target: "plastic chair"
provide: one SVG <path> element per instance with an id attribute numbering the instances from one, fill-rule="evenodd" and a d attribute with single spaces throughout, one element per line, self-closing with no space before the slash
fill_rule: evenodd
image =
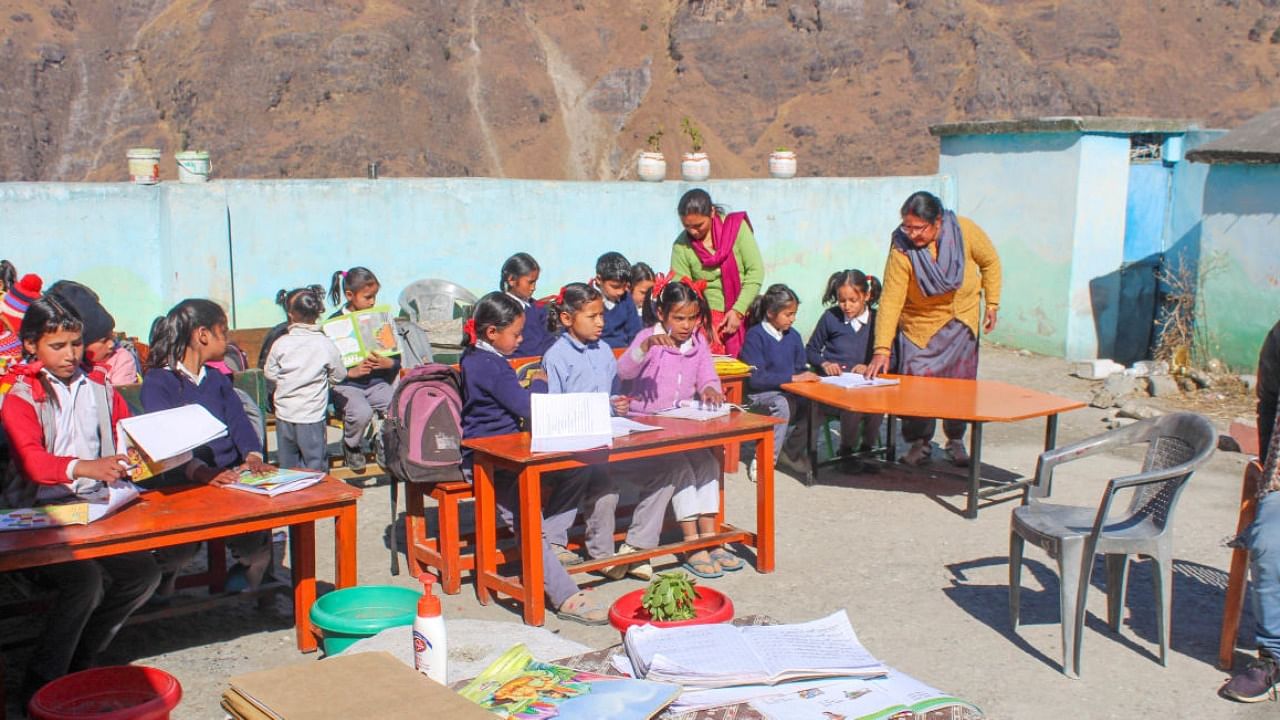
<path id="1" fill-rule="evenodd" d="M 1118 632 L 1124 601 L 1129 555 L 1143 555 L 1152 559 L 1161 665 L 1167 665 L 1172 585 L 1172 519 L 1177 500 L 1190 475 L 1208 460 L 1215 449 L 1217 434 L 1207 418 L 1191 413 L 1176 413 L 1141 422 L 1040 455 L 1034 484 L 1028 487 L 1024 505 L 1014 509 L 1011 517 L 1009 610 L 1012 628 L 1016 633 L 1019 623 L 1020 580 L 1024 540 L 1044 549 L 1058 560 L 1063 651 L 1062 673 L 1079 678 L 1086 597 L 1097 552 L 1105 555 L 1108 619 L 1111 630 Z M 1140 473 L 1110 479 L 1096 509 L 1045 502 L 1051 491 L 1053 471 L 1062 464 L 1103 451 L 1139 444 L 1149 445 Z M 1111 507 L 1120 491 L 1133 492 L 1127 508 L 1120 512 Z"/>
<path id="2" fill-rule="evenodd" d="M 398 298 L 398 303 L 404 313 L 415 323 L 439 323 L 469 316 L 471 307 L 478 301 L 477 297 L 467 289 L 455 283 L 440 279 L 425 279 L 415 281 L 404 288 Z"/>

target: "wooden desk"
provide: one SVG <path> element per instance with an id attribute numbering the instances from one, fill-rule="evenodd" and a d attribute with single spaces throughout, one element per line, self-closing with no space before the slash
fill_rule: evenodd
<path id="1" fill-rule="evenodd" d="M 356 583 L 356 503 L 362 491 L 328 476 L 319 485 L 272 498 L 203 484 L 159 489 L 143 493 L 139 500 L 109 517 L 89 525 L 0 533 L 0 571 L 10 571 L 50 564 L 158 549 L 163 547 L 224 538 L 250 532 L 288 526 L 290 535 L 291 566 L 297 646 L 302 653 L 317 650 L 317 642 L 308 616 L 316 597 L 315 558 L 315 520 L 335 518 L 336 588 L 350 587 Z"/>
<path id="2" fill-rule="evenodd" d="M 615 438 L 613 447 L 574 453 L 534 453 L 529 450 L 530 436 L 525 433 L 470 439 L 462 444 L 474 451 L 474 483 L 476 522 L 476 588 L 480 603 L 487 604 L 494 592 L 504 593 L 521 603 L 526 624 L 542 625 L 545 612 L 542 558 L 541 476 L 549 472 L 704 448 L 714 449 L 723 464 L 723 447 L 751 440 L 759 442 L 757 473 L 757 520 L 755 533 L 724 523 L 723 475 L 720 490 L 720 508 L 715 535 L 567 567 L 570 572 L 586 572 L 617 564 L 620 558 L 634 560 L 738 542 L 756 548 L 758 572 L 767 573 L 774 569 L 773 444 L 773 426 L 781 421 L 774 418 L 737 412 L 727 417 L 703 422 L 638 415 L 638 420 L 664 429 Z M 519 476 L 519 534 L 517 538 L 521 567 L 518 579 L 498 575 L 497 519 L 493 480 L 495 469 L 511 470 Z"/>
<path id="3" fill-rule="evenodd" d="M 1028 478 L 1008 483 L 981 478 L 982 428 L 987 422 L 1010 422 L 1046 417 L 1045 450 L 1053 448 L 1056 442 L 1058 413 L 1085 407 L 1085 403 L 1055 396 L 997 381 L 952 379 L 909 376 L 885 376 L 898 379 L 900 384 L 880 387 L 846 389 L 818 382 L 784 384 L 782 389 L 811 401 L 812 428 L 818 428 L 822 406 L 841 410 L 889 416 L 885 456 L 888 461 L 896 458 L 897 417 L 917 417 L 959 420 L 970 423 L 970 460 L 965 518 L 976 518 L 980 500 L 990 500 L 992 504 L 1013 498 L 1015 491 L 1023 491 L 1033 480 Z M 819 467 L 812 431 L 808 439 L 810 465 L 806 484 L 813 484 Z"/>
<path id="4" fill-rule="evenodd" d="M 745 382 L 750 376 L 750 372 L 733 374 L 720 374 L 719 378 L 726 401 L 741 406 L 745 406 Z M 739 470 L 740 446 L 736 444 L 726 445 L 724 467 L 726 472 L 733 473 Z"/>

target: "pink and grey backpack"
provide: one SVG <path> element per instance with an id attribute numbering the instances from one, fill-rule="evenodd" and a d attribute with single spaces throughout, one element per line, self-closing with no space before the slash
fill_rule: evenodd
<path id="1" fill-rule="evenodd" d="M 461 470 L 461 378 L 457 370 L 443 364 L 425 364 L 412 369 L 398 381 L 382 430 L 387 470 L 395 481 L 426 483 L 464 480 Z"/>

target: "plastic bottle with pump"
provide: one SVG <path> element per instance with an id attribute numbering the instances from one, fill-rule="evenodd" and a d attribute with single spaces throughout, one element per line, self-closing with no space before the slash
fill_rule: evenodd
<path id="1" fill-rule="evenodd" d="M 415 669 L 442 685 L 447 683 L 447 662 L 448 658 L 446 628 L 442 617 L 440 600 L 432 593 L 432 587 L 437 578 L 428 572 L 418 576 L 424 587 L 424 595 L 419 599 L 416 617 L 412 629 Z"/>

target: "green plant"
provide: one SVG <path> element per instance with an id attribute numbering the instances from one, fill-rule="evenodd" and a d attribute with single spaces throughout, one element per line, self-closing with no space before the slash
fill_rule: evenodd
<path id="1" fill-rule="evenodd" d="M 695 583 L 694 578 L 679 570 L 657 574 L 650 582 L 641 599 L 641 604 L 654 621 L 688 620 L 696 616 L 693 603 L 696 598 Z"/>
<path id="2" fill-rule="evenodd" d="M 701 151 L 703 147 L 703 137 L 698 127 L 686 116 L 681 121 L 681 130 L 689 139 L 692 147 L 692 151 L 696 153 Z"/>
<path id="3" fill-rule="evenodd" d="M 788 148 L 784 146 L 778 146 L 775 150 L 775 152 L 783 153 L 784 152 L 789 152 Z"/>
<path id="4" fill-rule="evenodd" d="M 661 153 L 661 140 L 664 134 L 663 128 L 658 128 L 657 130 L 648 136 L 646 141 L 650 152 Z"/>

